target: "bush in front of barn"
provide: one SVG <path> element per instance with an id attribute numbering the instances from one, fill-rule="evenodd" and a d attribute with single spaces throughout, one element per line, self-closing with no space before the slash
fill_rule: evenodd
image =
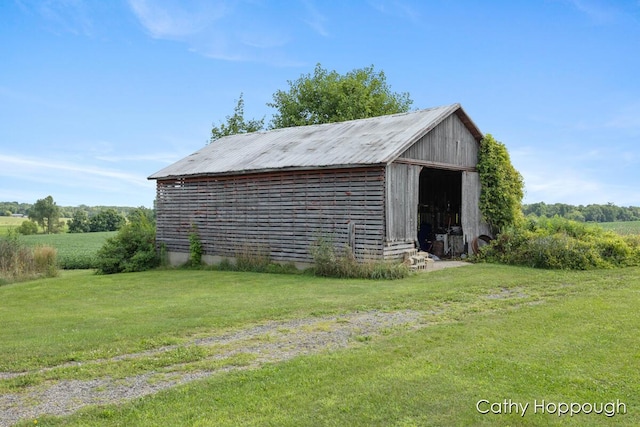
<path id="1" fill-rule="evenodd" d="M 138 209 L 130 214 L 128 223 L 121 227 L 116 236 L 108 239 L 102 248 L 97 253 L 98 262 L 97 273 L 102 274 L 110 274 L 124 272 L 132 272 L 148 270 L 160 265 L 160 257 L 156 250 L 155 239 L 156 234 L 154 223 L 144 211 Z"/>
<path id="2" fill-rule="evenodd" d="M 550 269 L 583 270 L 632 266 L 640 265 L 640 239 L 636 236 L 621 236 L 598 227 L 558 217 L 532 219 L 522 226 L 508 228 L 498 235 L 489 245 L 482 248 L 476 259 L 483 261 Z"/>

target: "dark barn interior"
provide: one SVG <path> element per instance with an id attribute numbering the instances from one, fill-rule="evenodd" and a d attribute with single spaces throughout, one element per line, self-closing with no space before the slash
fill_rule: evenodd
<path id="1" fill-rule="evenodd" d="M 419 176 L 418 234 L 418 240 L 421 250 L 431 252 L 440 257 L 456 255 L 464 250 L 461 239 L 462 234 L 461 219 L 462 193 L 462 172 L 430 168 L 424 167 Z"/>

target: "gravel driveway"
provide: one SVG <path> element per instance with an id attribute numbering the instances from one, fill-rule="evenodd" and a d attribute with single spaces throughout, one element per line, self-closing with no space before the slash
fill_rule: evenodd
<path id="1" fill-rule="evenodd" d="M 18 393 L 0 395 L 0 427 L 9 426 L 21 420 L 36 419 L 44 414 L 55 415 L 68 415 L 87 405 L 99 405 L 123 402 L 155 393 L 162 390 L 222 372 L 259 367 L 266 363 L 283 361 L 302 355 L 334 350 L 357 345 L 393 328 L 415 329 L 427 326 L 421 321 L 422 313 L 415 311 L 406 310 L 393 312 L 374 311 L 350 313 L 338 316 L 317 317 L 275 322 L 270 322 L 224 335 L 201 338 L 182 345 L 215 347 L 220 349 L 215 358 L 220 360 L 240 354 L 252 355 L 251 362 L 240 367 L 230 364 L 214 370 L 182 372 L 178 371 L 161 377 L 154 371 L 123 379 L 99 378 L 88 380 L 59 380 L 25 388 Z M 120 360 L 140 358 L 173 350 L 180 346 L 169 346 L 151 351 L 124 355 L 110 359 L 90 361 L 83 364 L 100 364 Z M 24 373 L 14 373 L 0 372 L 0 380 L 31 373 L 55 369 L 60 367 L 78 365 L 77 362 L 43 370 Z"/>

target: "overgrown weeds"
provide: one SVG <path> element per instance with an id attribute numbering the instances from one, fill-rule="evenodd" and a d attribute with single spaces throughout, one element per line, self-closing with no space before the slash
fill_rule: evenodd
<path id="1" fill-rule="evenodd" d="M 48 246 L 38 246 L 33 249 L 33 256 L 35 271 L 47 277 L 55 277 L 57 274 L 57 251 L 55 248 Z"/>
<path id="2" fill-rule="evenodd" d="M 306 271 L 318 276 L 342 278 L 395 279 L 407 277 L 409 273 L 409 269 L 405 264 L 380 261 L 371 261 L 359 262 L 349 247 L 344 247 L 340 252 L 335 248 L 331 239 L 322 237 L 318 239 L 311 245 L 310 250 L 315 265 Z M 187 268 L 210 268 L 220 271 L 234 271 L 283 274 L 296 274 L 301 272 L 293 262 L 285 263 L 279 263 L 272 260 L 270 247 L 263 243 L 257 242 L 239 246 L 234 255 L 234 261 L 224 257 L 217 265 L 206 266 L 200 262 L 193 262 L 193 253 L 183 267 Z M 196 239 L 189 238 L 192 242 Z"/>
<path id="3" fill-rule="evenodd" d="M 389 280 L 404 278 L 408 276 L 409 270 L 407 266 L 403 264 L 380 261 L 374 261 L 358 262 L 353 252 L 350 247 L 344 246 L 341 250 L 336 248 L 332 239 L 328 237 L 320 237 L 314 243 L 311 248 L 311 253 L 314 260 L 314 273 L 319 276 L 329 277 L 344 278 L 390 279 Z"/>
<path id="4" fill-rule="evenodd" d="M 48 246 L 38 246 L 34 248 L 29 247 L 19 240 L 18 234 L 14 232 L 10 232 L 9 234 L 0 238 L 0 285 L 8 283 L 40 277 L 54 277 L 58 274 L 55 248 Z"/>
<path id="5" fill-rule="evenodd" d="M 256 244 L 252 245 L 244 244 L 236 253 L 236 271 L 266 272 L 272 263 L 269 248 L 263 244 Z"/>
<path id="6" fill-rule="evenodd" d="M 283 264 L 275 262 L 271 259 L 270 250 L 267 245 L 258 243 L 251 245 L 246 244 L 241 246 L 239 250 L 235 252 L 235 263 L 225 257 L 214 269 L 221 271 L 232 271 L 253 272 L 264 273 L 287 274 L 296 274 L 300 272 L 294 263 L 287 263 Z"/>

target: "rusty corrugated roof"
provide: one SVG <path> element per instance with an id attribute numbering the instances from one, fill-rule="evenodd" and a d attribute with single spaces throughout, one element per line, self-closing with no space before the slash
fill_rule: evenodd
<path id="1" fill-rule="evenodd" d="M 293 127 L 260 132 L 227 136 L 215 141 L 194 153 L 151 175 L 150 179 L 267 171 L 282 169 L 308 169 L 350 166 L 360 166 L 389 163 L 448 116 L 455 113 L 462 117 L 476 138 L 480 138 L 481 134 L 462 109 L 459 103 L 439 107 L 392 115 L 328 124 Z"/>

